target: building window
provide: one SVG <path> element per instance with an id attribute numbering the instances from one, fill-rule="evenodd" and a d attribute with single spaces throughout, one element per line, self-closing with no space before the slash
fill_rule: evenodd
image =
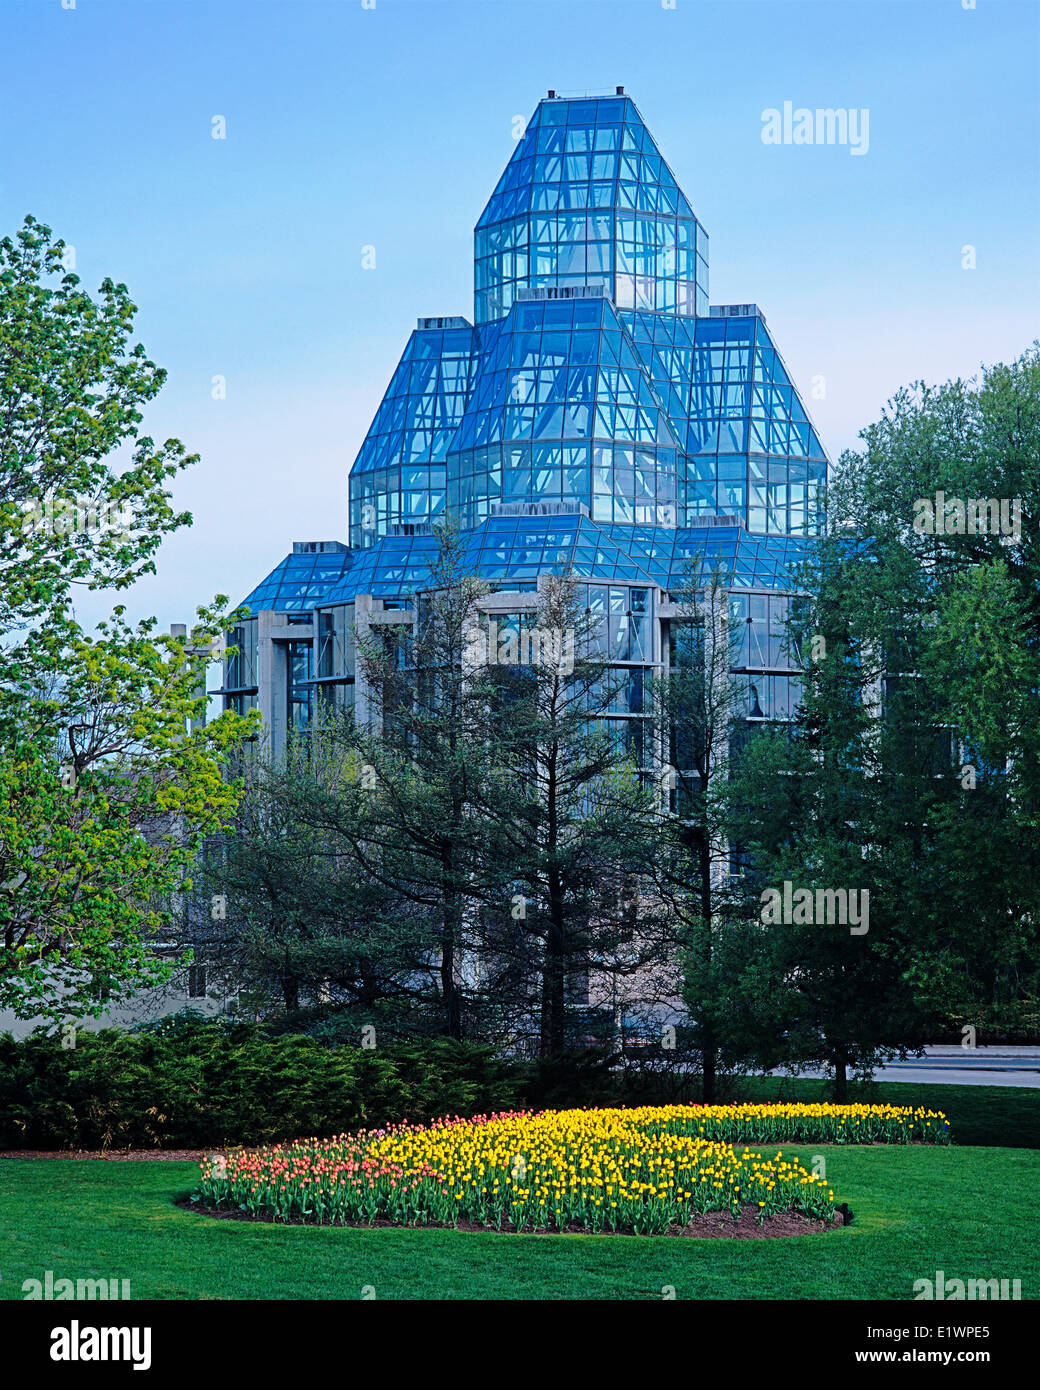
<path id="1" fill-rule="evenodd" d="M 311 675 L 312 643 L 308 641 L 290 641 L 287 645 L 287 715 L 289 727 L 301 732 L 306 731 L 310 725 L 311 707 L 311 687 L 309 683 Z"/>

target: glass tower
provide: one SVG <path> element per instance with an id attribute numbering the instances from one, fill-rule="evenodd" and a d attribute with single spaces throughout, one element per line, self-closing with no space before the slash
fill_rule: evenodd
<path id="1" fill-rule="evenodd" d="M 350 479 L 350 542 L 356 549 L 422 532 L 447 508 L 465 529 L 503 515 L 581 513 L 609 527 L 682 529 L 707 516 L 730 516 L 752 534 L 781 537 L 810 535 L 819 528 L 826 456 L 756 304 L 708 307 L 708 237 L 628 96 L 542 100 L 475 226 L 474 324 L 462 318 L 419 320 L 355 462 Z"/>
<path id="2" fill-rule="evenodd" d="M 629 704 L 617 717 L 639 719 L 641 681 L 667 661 L 670 596 L 696 566 L 703 575 L 722 572 L 735 622 L 747 625 L 740 668 L 747 676 L 749 718 L 788 718 L 796 694 L 778 642 L 792 567 L 821 525 L 827 458 L 757 304 L 708 305 L 708 237 L 632 101 L 620 91 L 614 97 L 541 100 L 475 226 L 473 321 L 457 316 L 419 319 L 353 464 L 349 480 L 349 547 L 337 542 L 304 542 L 243 602 L 266 618 L 250 641 L 258 654 L 229 674 L 224 695 L 274 710 L 278 701 L 264 683 L 291 692 L 283 722 L 299 725 L 310 717 L 309 687 L 343 707 L 355 707 L 352 631 L 380 613 L 412 622 L 415 594 L 427 584 L 436 545 L 430 524 L 449 511 L 463 528 L 469 569 L 529 607 L 540 575 L 567 570 L 588 584 L 590 612 L 603 610 L 606 647 L 631 676 Z M 309 665 L 300 643 L 314 643 Z"/>
<path id="3" fill-rule="evenodd" d="M 706 315 L 708 303 L 708 239 L 631 99 L 622 95 L 590 100 L 549 99 L 540 103 L 475 228 L 475 321 L 479 326 L 504 318 L 526 288 L 601 286 L 618 308 L 691 316 Z"/>

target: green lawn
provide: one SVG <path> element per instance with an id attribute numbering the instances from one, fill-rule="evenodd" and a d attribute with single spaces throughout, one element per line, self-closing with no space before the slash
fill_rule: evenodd
<path id="1" fill-rule="evenodd" d="M 943 1112 L 950 1121 L 951 1131 L 957 1144 L 996 1147 L 1040 1148 L 1040 1089 L 993 1086 L 899 1083 L 870 1083 L 850 1086 L 849 1102 L 855 1103 L 921 1106 Z M 775 1100 L 817 1102 L 833 1100 L 826 1081 L 765 1077 L 743 1078 L 738 1084 L 740 1099 L 755 1101 Z"/>
<path id="2" fill-rule="evenodd" d="M 293 1228 L 215 1220 L 175 1208 L 174 1199 L 191 1187 L 197 1169 L 189 1163 L 0 1160 L 0 1298 L 20 1298 L 22 1281 L 51 1269 L 55 1278 L 128 1278 L 135 1299 L 360 1298 L 368 1285 L 379 1299 L 659 1299 L 668 1285 L 678 1298 L 912 1298 L 913 1281 L 943 1270 L 947 1278 L 1020 1278 L 1023 1298 L 1036 1298 L 1040 1289 L 1040 1257 L 1031 1214 L 1040 1177 L 1040 1153 L 1019 1148 L 820 1147 L 837 1198 L 851 1203 L 855 1224 L 825 1235 L 757 1241 L 571 1236 L 516 1236 L 438 1231 Z M 787 1150 L 810 1162 L 814 1150 L 800 1147 Z"/>

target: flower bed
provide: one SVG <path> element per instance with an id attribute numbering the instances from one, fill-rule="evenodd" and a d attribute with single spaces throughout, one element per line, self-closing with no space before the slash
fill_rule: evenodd
<path id="1" fill-rule="evenodd" d="M 949 1142 L 948 1124 L 938 1112 L 882 1106 L 747 1105 L 728 1107 L 674 1106 L 514 1113 L 381 1130 L 213 1157 L 205 1163 L 194 1201 L 206 1207 L 274 1220 L 334 1224 L 469 1225 L 496 1229 L 660 1233 L 679 1231 L 705 1212 L 756 1213 L 760 1221 L 785 1213 L 798 1213 L 808 1221 L 831 1223 L 835 1212 L 833 1190 L 797 1161 L 746 1149 L 738 1154 L 732 1143 L 768 1142 L 872 1143 Z"/>
<path id="2" fill-rule="evenodd" d="M 826 1225 L 835 1220 L 834 1194 L 825 1181 L 793 1160 L 748 1149 L 738 1153 L 729 1141 L 908 1142 L 913 1138 L 946 1142 L 949 1128 L 940 1114 L 889 1107 L 766 1105 L 729 1107 L 676 1106 L 506 1114 L 388 1129 L 214 1157 L 203 1164 L 202 1180 L 192 1199 L 206 1208 L 275 1220 L 338 1224 L 465 1225 L 496 1229 L 660 1233 L 680 1231 L 705 1212 L 756 1213 L 760 1221 L 789 1212 Z"/>

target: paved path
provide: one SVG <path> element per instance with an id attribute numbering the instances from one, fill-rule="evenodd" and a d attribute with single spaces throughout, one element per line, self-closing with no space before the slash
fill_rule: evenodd
<path id="1" fill-rule="evenodd" d="M 981 1047 L 970 1049 L 954 1046 L 933 1046 L 925 1048 L 923 1057 L 891 1062 L 875 1071 L 875 1080 L 882 1081 L 927 1084 L 946 1084 L 1008 1086 L 1040 1089 L 1040 1047 Z M 805 1070 L 798 1074 L 805 1077 L 818 1077 L 826 1074 L 817 1070 Z"/>

